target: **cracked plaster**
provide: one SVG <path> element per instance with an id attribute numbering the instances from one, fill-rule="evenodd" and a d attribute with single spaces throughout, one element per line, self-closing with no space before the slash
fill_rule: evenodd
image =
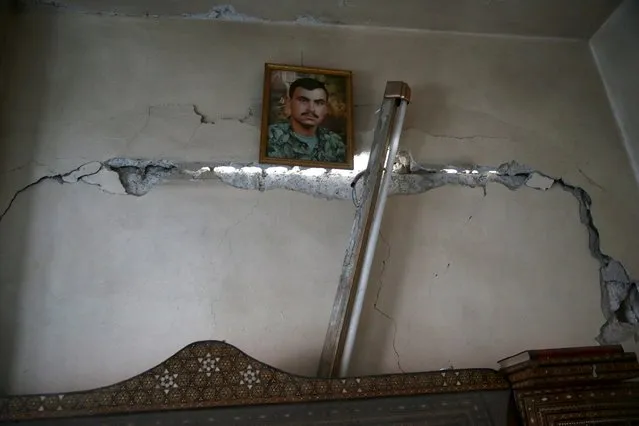
<path id="1" fill-rule="evenodd" d="M 26 166 L 35 166 L 35 176 L 31 183 L 17 189 L 2 211 L 0 218 L 4 216 L 20 193 L 43 181 L 52 180 L 65 184 L 79 182 L 94 186 L 106 193 L 142 196 L 164 181 L 201 181 L 218 180 L 235 188 L 263 191 L 275 189 L 287 189 L 326 199 L 356 199 L 358 187 L 352 188 L 351 182 L 368 161 L 366 151 L 372 140 L 372 130 L 358 132 L 359 144 L 355 171 L 316 169 L 303 169 L 295 167 L 270 166 L 232 161 L 176 161 L 171 158 L 183 158 L 182 151 L 187 147 L 190 159 L 209 155 L 208 142 L 214 131 L 217 138 L 226 139 L 255 140 L 260 108 L 257 103 L 248 108 L 246 114 L 234 116 L 229 115 L 207 116 L 194 104 L 166 104 L 149 106 L 124 128 L 122 139 L 129 157 L 116 157 L 102 162 L 90 161 L 68 171 L 56 172 L 38 160 L 3 172 L 16 173 Z M 582 189 L 518 163 L 506 163 L 496 168 L 485 166 L 443 166 L 421 165 L 415 162 L 409 152 L 399 154 L 391 185 L 391 194 L 416 194 L 447 185 L 459 185 L 486 190 L 486 185 L 493 182 L 501 184 L 514 191 L 524 186 L 545 191 L 556 184 L 571 193 L 579 202 L 581 220 L 590 232 L 590 251 L 599 262 L 602 291 L 602 310 L 607 321 L 598 338 L 601 343 L 618 342 L 629 338 L 639 330 L 639 325 L 636 283 L 629 278 L 620 262 L 600 252 L 598 230 L 594 226 L 590 210 L 590 196 Z M 508 141 L 509 137 L 486 134 L 452 135 L 408 128 L 415 141 L 415 132 L 422 132 L 428 137 L 461 144 L 476 140 Z M 142 160 L 134 158 L 152 150 L 159 151 L 166 160 Z M 233 147 L 228 151 L 218 149 L 216 158 L 233 158 L 238 146 L 234 144 L 220 144 Z M 579 173 L 595 187 L 605 190 L 580 169 Z M 414 144 L 409 143 L 407 149 L 415 148 Z M 45 172 L 37 177 L 37 170 Z"/>
<path id="2" fill-rule="evenodd" d="M 212 20 L 236 22 L 249 23 L 280 23 L 278 24 L 290 23 L 300 25 L 310 25 L 314 26 L 323 25 L 332 25 L 341 24 L 341 22 L 320 17 L 309 14 L 302 14 L 298 15 L 292 20 L 274 20 L 239 12 L 232 4 L 222 4 L 211 7 L 207 12 L 199 13 L 183 13 L 179 15 L 182 19 L 203 20 Z M 48 0 L 23 0 L 19 2 L 18 10 L 25 10 L 27 7 L 40 6 L 48 7 L 57 10 L 80 13 L 94 13 L 102 15 L 121 16 L 137 16 L 142 15 L 148 18 L 159 18 L 163 15 L 148 12 L 142 13 L 132 13 L 122 12 L 117 9 L 101 10 L 93 10 L 65 2 Z"/>
<path id="3" fill-rule="evenodd" d="M 216 20 L 242 22 L 272 22 L 271 20 L 241 13 L 237 11 L 233 5 L 227 4 L 214 6 L 207 13 L 191 14 L 182 14 L 182 18 L 193 19 Z M 298 15 L 293 22 L 297 24 L 308 25 L 320 25 L 335 24 L 339 22 L 331 22 L 324 19 L 307 14 Z"/>
<path id="4" fill-rule="evenodd" d="M 195 181 L 218 180 L 237 189 L 264 191 L 276 189 L 286 189 L 325 199 L 350 199 L 356 202 L 359 170 L 350 171 L 261 165 L 257 164 L 239 164 L 230 162 L 212 163 L 176 163 L 164 160 L 141 160 L 125 158 L 115 158 L 102 162 L 88 162 L 66 173 L 44 176 L 20 189 L 12 197 L 0 216 L 1 221 L 21 193 L 44 181 L 53 180 L 62 184 L 81 182 L 98 187 L 105 192 L 113 194 L 145 195 L 154 187 L 168 180 Z M 578 201 L 580 221 L 588 231 L 590 253 L 600 264 L 601 307 L 606 320 L 597 339 L 601 344 L 617 343 L 639 335 L 639 301 L 638 282 L 630 277 L 621 262 L 601 251 L 599 233 L 592 216 L 592 200 L 584 189 L 567 183 L 561 178 L 550 177 L 528 166 L 515 162 L 505 163 L 497 167 L 477 166 L 471 168 L 450 166 L 425 166 L 417 163 L 405 152 L 397 158 L 408 169 L 401 173 L 393 173 L 390 195 L 414 195 L 447 185 L 457 185 L 483 189 L 485 196 L 488 183 L 498 183 L 512 190 L 518 190 L 525 186 L 538 190 L 546 191 L 555 185 L 569 193 Z M 375 301 L 375 308 L 383 315 L 393 320 L 378 309 Z M 121 186 L 114 181 L 116 173 Z"/>
<path id="5" fill-rule="evenodd" d="M 385 249 L 385 255 L 381 262 L 381 269 L 378 275 L 378 284 L 374 302 L 373 303 L 373 309 L 382 316 L 391 322 L 393 327 L 392 346 L 396 361 L 398 370 L 403 373 L 406 373 L 401 364 L 401 358 L 397 346 L 397 334 L 398 332 L 397 321 L 379 307 L 380 301 L 380 297 L 384 282 L 384 274 L 386 270 L 386 264 L 389 260 L 391 256 L 391 246 L 386 240 L 381 231 L 380 232 L 380 240 Z"/>
<path id="6" fill-rule="evenodd" d="M 401 0 L 391 4 L 381 0 L 371 0 L 364 2 L 342 0 L 317 2 L 306 0 L 287 1 L 275 0 L 262 0 L 258 2 L 250 0 L 235 0 L 229 3 L 217 4 L 213 1 L 201 0 L 138 0 L 134 2 L 119 0 L 19 0 L 25 6 L 38 6 L 61 11 L 112 16 L 141 16 L 149 18 L 180 17 L 184 19 L 221 20 L 247 23 L 256 22 L 289 23 L 308 25 L 331 24 L 417 30 L 436 30 L 496 34 L 514 34 L 532 36 L 561 37 L 588 39 L 601 25 L 621 0 L 593 0 L 586 11 L 578 0 L 567 0 L 559 7 L 550 0 L 539 0 L 523 1 L 520 8 L 512 8 L 508 2 L 488 0 L 481 2 L 470 0 L 449 0 L 445 7 L 439 1 Z M 570 17 L 571 26 L 565 26 L 566 17 Z"/>
<path id="7" fill-rule="evenodd" d="M 590 70 L 578 46 L 541 42 L 496 40 L 486 43 L 472 38 L 467 41 L 440 36 L 383 38 L 373 33 L 348 33 L 352 43 L 345 47 L 338 43 L 342 33 L 322 34 L 323 29 L 279 27 L 275 38 L 266 25 L 213 24 L 190 22 L 112 19 L 89 16 L 62 18 L 59 27 L 85 31 L 88 48 L 97 43 L 115 55 L 103 60 L 89 55 L 89 49 L 70 52 L 64 44 L 66 31 L 61 30 L 60 49 L 49 69 L 63 69 L 69 63 L 84 71 L 70 84 L 54 78 L 48 86 L 51 99 L 64 99 L 59 109 L 40 113 L 39 134 L 12 132 L 9 140 L 19 142 L 27 155 L 3 158 L 3 167 L 12 174 L 2 180 L 15 188 L 3 188 L 0 210 L 15 191 L 43 176 L 61 176 L 90 160 L 101 160 L 102 170 L 79 180 L 86 188 L 68 186 L 54 191 L 80 192 L 100 198 L 99 190 L 126 194 L 119 177 L 124 174 L 130 193 L 150 191 L 153 179 L 172 183 L 141 200 L 119 197 L 117 203 L 148 204 L 179 184 L 190 194 L 197 188 L 206 198 L 208 183 L 225 181 L 240 188 L 248 187 L 260 190 L 287 188 L 327 198 L 352 199 L 351 174 L 311 169 L 267 168 L 241 161 L 256 158 L 259 116 L 260 71 L 232 70 L 215 58 L 236 55 L 226 44 L 210 43 L 235 28 L 254 43 L 239 61 L 263 62 L 276 41 L 283 61 L 298 61 L 302 53 L 306 61 L 358 70 L 355 105 L 357 152 L 365 153 L 372 137 L 378 91 L 387 77 L 396 77 L 397 71 L 416 88 L 401 146 L 433 164 L 456 164 L 455 173 L 441 173 L 441 166 L 403 165 L 400 170 L 413 173 L 395 177 L 393 185 L 403 191 L 447 186 L 446 195 L 461 181 L 484 190 L 483 182 L 501 182 L 514 189 L 537 184 L 523 175 L 535 170 L 521 170 L 504 179 L 500 176 L 472 176 L 473 164 L 498 164 L 512 157 L 588 190 L 595 200 L 594 214 L 605 235 L 604 251 L 621 256 L 630 271 L 633 267 L 633 238 L 624 234 L 634 207 L 624 199 L 634 197 L 634 183 L 624 176 L 624 154 L 613 144 L 614 130 L 607 128 L 603 97 L 598 97 Z M 96 22 L 124 33 L 127 40 L 142 27 L 150 38 L 128 53 L 103 35 L 95 39 Z M 401 52 L 393 50 L 400 40 L 412 49 L 419 45 L 426 57 L 438 57 L 438 67 L 418 63 L 403 67 Z M 162 179 L 144 168 L 115 170 L 120 167 L 137 167 L 139 158 L 165 159 L 174 169 L 159 169 Z M 606 282 L 618 288 L 613 307 L 632 300 L 623 274 L 620 281 L 606 278 Z M 121 63 L 126 72 L 126 82 L 115 74 L 103 87 L 94 84 L 113 63 Z M 176 55 L 188 57 L 189 68 L 182 80 L 172 67 Z M 34 114 L 13 114 L 10 122 L 32 129 Z M 141 51 L 157 53 L 145 68 L 134 67 Z M 177 31 L 192 48 L 192 56 L 173 43 Z M 231 75 L 246 86 L 245 90 L 225 90 Z M 383 296 L 379 309 L 393 314 L 390 292 Z M 391 58 L 373 73 L 379 51 Z M 565 205 L 548 205 L 571 214 L 569 196 Z M 512 197 L 536 197 L 528 188 Z M 113 97 L 115 82 L 126 89 Z M 410 370 L 409 354 L 404 352 L 404 367 Z M 400 351 L 406 324 L 400 324 Z M 116 164 L 112 159 L 129 159 L 130 164 Z M 394 250 L 399 249 L 395 239 L 402 236 L 391 235 Z M 557 191 L 549 191 L 547 199 L 555 199 Z M 86 97 L 88 90 L 97 90 L 96 96 Z M 574 233 L 569 243 L 577 245 Z M 569 312 L 561 319 L 569 322 Z"/>

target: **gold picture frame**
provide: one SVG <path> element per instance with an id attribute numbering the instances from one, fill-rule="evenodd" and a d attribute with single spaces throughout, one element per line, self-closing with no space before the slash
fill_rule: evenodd
<path id="1" fill-rule="evenodd" d="M 352 169 L 354 152 L 353 119 L 352 72 L 347 71 L 267 63 L 265 65 L 259 163 L 324 168 Z"/>

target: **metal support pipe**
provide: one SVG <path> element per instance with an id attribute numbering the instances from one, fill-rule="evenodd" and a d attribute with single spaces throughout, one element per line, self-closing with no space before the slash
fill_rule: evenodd
<path id="1" fill-rule="evenodd" d="M 381 184 L 375 205 L 373 209 L 374 215 L 366 246 L 363 265 L 356 287 L 356 294 L 346 335 L 339 371 L 340 378 L 346 376 L 353 352 L 359 322 L 368 284 L 369 277 L 376 247 L 391 179 L 393 166 L 397 152 L 408 101 L 400 98 L 398 107 L 392 129 L 389 146 L 386 156 L 385 166 L 382 173 Z"/>
<path id="2" fill-rule="evenodd" d="M 389 179 L 397 149 L 397 144 L 403 123 L 404 111 L 411 97 L 410 87 L 403 81 L 388 81 L 386 87 L 380 110 L 366 170 L 361 179 L 361 196 L 357 205 L 350 238 L 345 254 L 341 273 L 318 368 L 318 376 L 333 378 L 345 374 L 351 357 L 358 323 L 370 270 L 373 255 L 388 187 L 388 180 L 384 190 L 381 189 L 384 178 Z M 343 360 L 347 334 L 350 333 L 346 361 Z M 353 315 L 356 298 L 358 307 Z M 374 231 L 373 222 L 378 221 Z M 402 108 L 401 118 L 397 113 Z M 391 138 L 394 144 L 391 150 Z"/>

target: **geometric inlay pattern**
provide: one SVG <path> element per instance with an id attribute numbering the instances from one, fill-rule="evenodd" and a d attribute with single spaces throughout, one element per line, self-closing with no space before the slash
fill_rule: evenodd
<path id="1" fill-rule="evenodd" d="M 312 378 L 291 375 L 264 364 L 250 357 L 231 345 L 218 341 L 204 341 L 191 344 L 157 366 L 137 376 L 114 385 L 87 391 L 56 394 L 0 397 L 0 421 L 13 420 L 128 413 L 154 411 L 220 407 L 236 405 L 249 405 L 323 401 L 363 398 L 509 389 L 509 384 L 499 373 L 489 369 L 471 369 L 334 379 Z"/>

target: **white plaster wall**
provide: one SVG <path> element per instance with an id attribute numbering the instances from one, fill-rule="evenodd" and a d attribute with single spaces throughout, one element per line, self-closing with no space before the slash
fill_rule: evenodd
<path id="1" fill-rule="evenodd" d="M 368 296 L 359 345 L 354 360 L 353 373 L 415 371 L 425 368 L 467 368 L 479 365 L 494 368 L 501 354 L 513 354 L 531 347 L 561 347 L 594 344 L 593 337 L 600 324 L 598 281 L 598 263 L 589 258 L 587 235 L 578 220 L 575 198 L 558 188 L 545 192 L 528 189 L 513 192 L 500 185 L 488 185 L 486 197 L 481 190 L 456 187 L 434 190 L 418 197 L 396 197 L 390 207 L 382 233 L 384 237 L 376 255 L 377 266 Z"/>
<path id="2" fill-rule="evenodd" d="M 639 3 L 631 0 L 626 0 L 613 14 L 593 37 L 590 43 L 610 99 L 611 104 L 633 165 L 636 177 L 639 183 L 639 77 L 639 52 L 636 47 L 639 42 Z"/>
<path id="3" fill-rule="evenodd" d="M 119 380 L 143 371 L 193 341 L 209 339 L 227 340 L 256 356 L 299 372 L 311 372 L 316 368 L 332 303 L 334 283 L 343 257 L 340 248 L 345 245 L 353 209 L 346 203 L 326 203 L 303 195 L 276 191 L 267 194 L 210 186 L 170 186 L 159 188 L 143 198 L 106 195 L 90 186 L 63 186 L 49 182 L 26 194 L 2 225 L 2 283 L 19 287 L 15 306 L 2 307 L 15 318 L 15 365 L 12 380 L 17 391 L 28 392 L 39 389 L 81 388 Z M 14 226 L 28 207 L 32 213 L 26 230 Z M 24 238 L 28 241 L 26 250 L 13 252 L 7 243 Z"/>
<path id="4" fill-rule="evenodd" d="M 622 261 L 634 277 L 639 273 L 639 243 L 632 234 L 639 212 L 639 202 L 631 171 L 587 43 L 546 39 L 465 36 L 440 33 L 92 16 L 66 14 L 45 16 L 27 15 L 14 22 L 4 48 L 2 67 L 1 198 L 4 207 L 16 191 L 43 175 L 66 172 L 86 162 L 124 156 L 195 161 L 218 160 L 257 161 L 259 131 L 248 111 L 259 106 L 264 61 L 353 69 L 358 144 L 365 151 L 386 80 L 406 80 L 414 89 L 402 144 L 422 162 L 494 165 L 513 159 L 587 189 L 593 199 L 593 213 L 602 237 L 602 249 Z M 289 192 L 254 193 L 205 183 L 161 186 L 141 198 L 103 193 L 96 187 L 46 181 L 21 194 L 0 224 L 0 280 L 3 388 L 11 392 L 67 391 L 108 384 L 147 369 L 195 339 L 224 339 L 265 362 L 294 373 L 314 375 L 325 332 L 353 214 L 350 202 L 324 201 Z M 405 371 L 467 366 L 493 367 L 498 359 L 526 348 L 593 344 L 603 317 L 600 310 L 597 264 L 589 257 L 585 227 L 580 226 L 576 201 L 561 190 L 512 192 L 491 184 L 486 191 L 447 187 L 418 196 L 395 198 L 388 204 L 383 233 L 388 245 L 380 244 L 353 373 L 368 374 L 398 371 L 396 350 Z M 201 123 L 193 104 L 214 124 Z M 374 301 L 392 321 L 372 309 Z"/>

